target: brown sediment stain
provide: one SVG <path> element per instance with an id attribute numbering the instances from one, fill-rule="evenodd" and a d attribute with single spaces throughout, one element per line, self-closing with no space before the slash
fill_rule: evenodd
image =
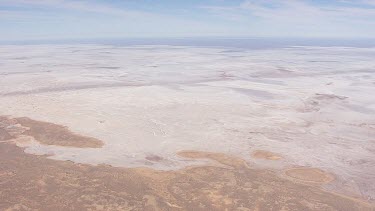
<path id="1" fill-rule="evenodd" d="M 8 131 L 3 128 L 0 128 L 0 141 L 6 141 L 12 139 L 12 137 L 8 132 Z"/>
<path id="2" fill-rule="evenodd" d="M 315 93 L 315 95 L 313 95 L 306 99 L 302 107 L 297 109 L 298 111 L 303 112 L 316 112 L 320 110 L 322 108 L 332 103 L 337 103 L 345 101 L 348 97 L 344 96 L 340 96 L 332 94 L 325 94 Z"/>
<path id="3" fill-rule="evenodd" d="M 8 119 L 8 118 L 0 116 L 0 142 L 8 141 L 9 140 L 13 138 L 13 137 L 9 132 L 7 129 L 7 127 L 11 124 Z"/>
<path id="4" fill-rule="evenodd" d="M 279 160 L 283 158 L 283 156 L 279 154 L 268 151 L 262 150 L 256 150 L 254 151 L 253 151 L 251 155 L 253 155 L 251 156 L 258 159 L 275 160 Z"/>
<path id="5" fill-rule="evenodd" d="M 207 152 L 199 151 L 191 151 L 185 150 L 187 151 L 181 151 L 177 153 L 179 156 L 187 158 L 196 159 L 210 159 L 224 165 L 229 166 L 236 168 L 247 167 L 247 163 L 242 159 L 227 155 L 228 154 L 220 153 Z"/>
<path id="6" fill-rule="evenodd" d="M 164 171 L 147 168 L 118 168 L 107 165 L 94 166 L 66 161 L 61 161 L 49 159 L 45 156 L 26 154 L 23 149 L 10 142 L 1 142 L 0 147 L 0 210 L 161 210 L 281 210 L 374 210 L 373 206 L 366 202 L 322 190 L 319 186 L 306 184 L 283 178 L 271 171 L 260 169 L 250 169 L 242 159 L 221 153 L 193 151 L 184 151 L 177 153 L 181 156 L 191 159 L 210 159 L 224 165 L 194 166 L 174 171 Z M 44 129 L 39 131 L 44 133 Z"/>
<path id="7" fill-rule="evenodd" d="M 149 161 L 158 162 L 164 160 L 164 158 L 157 155 L 149 155 L 144 158 Z"/>
<path id="8" fill-rule="evenodd" d="M 336 178 L 331 174 L 329 173 L 317 168 L 299 167 L 300 168 L 295 168 L 287 169 L 285 172 L 286 175 L 294 179 L 295 179 L 307 182 L 322 183 L 328 183 L 334 180 Z"/>
<path id="9" fill-rule="evenodd" d="M 21 134 L 26 135 L 33 137 L 34 139 L 42 144 L 49 145 L 55 145 L 68 147 L 91 148 L 99 148 L 103 146 L 103 142 L 97 139 L 76 134 L 70 131 L 67 127 L 51 123 L 33 120 L 29 118 L 24 117 L 20 118 L 15 118 L 16 121 L 23 126 L 29 128 Z"/>

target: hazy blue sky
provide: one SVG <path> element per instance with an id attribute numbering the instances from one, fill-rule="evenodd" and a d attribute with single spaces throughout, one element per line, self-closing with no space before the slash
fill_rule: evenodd
<path id="1" fill-rule="evenodd" d="M 351 38 L 364 37 L 375 37 L 375 0 L 222 0 L 0 0 L 0 40 L 45 39 L 94 38 L 152 37 L 211 36 L 242 37 L 347 37 Z"/>

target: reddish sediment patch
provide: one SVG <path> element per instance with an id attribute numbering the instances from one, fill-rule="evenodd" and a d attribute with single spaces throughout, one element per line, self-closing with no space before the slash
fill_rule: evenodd
<path id="1" fill-rule="evenodd" d="M 283 156 L 279 154 L 271 152 L 264 150 L 256 150 L 251 154 L 253 158 L 259 159 L 272 160 L 279 160 L 283 158 Z"/>
<path id="2" fill-rule="evenodd" d="M 103 142 L 97 139 L 76 134 L 70 131 L 67 127 L 51 123 L 33 120 L 29 118 L 24 117 L 20 118 L 16 118 L 15 120 L 24 127 L 30 128 L 21 134 L 26 135 L 33 137 L 34 139 L 42 144 L 49 145 L 54 145 L 70 147 L 89 148 L 99 148 L 103 146 Z"/>
<path id="3" fill-rule="evenodd" d="M 8 131 L 3 128 L 0 128 L 0 141 L 6 141 L 12 139 L 12 137 L 8 132 Z"/>
<path id="4" fill-rule="evenodd" d="M 307 182 L 322 183 L 328 183 L 334 180 L 334 176 L 333 175 L 322 170 L 315 168 L 301 167 L 299 168 L 294 168 L 286 170 L 285 173 L 288 176 L 294 179 L 295 179 Z"/>
<path id="5" fill-rule="evenodd" d="M 247 163 L 242 159 L 227 155 L 223 153 L 204 152 L 202 151 L 181 151 L 177 153 L 177 154 L 182 157 L 193 159 L 210 159 L 224 165 L 233 167 L 238 168 L 247 167 Z"/>

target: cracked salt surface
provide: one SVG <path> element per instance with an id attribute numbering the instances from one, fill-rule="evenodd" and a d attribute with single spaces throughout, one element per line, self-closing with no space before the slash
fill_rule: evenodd
<path id="1" fill-rule="evenodd" d="M 41 145 L 33 141 L 25 150 L 29 153 L 53 155 L 50 158 L 93 164 L 107 164 L 126 167 L 147 166 L 163 169 L 172 169 L 192 164 L 187 160 L 176 156 L 176 152 L 183 150 L 195 150 L 221 152 L 241 156 L 250 162 L 263 166 L 279 169 L 289 166 L 307 166 L 323 169 L 336 175 L 337 181 L 331 185 L 334 189 L 351 190 L 366 197 L 375 198 L 375 96 L 375 61 L 375 48 L 303 47 L 276 49 L 230 51 L 232 49 L 156 46 L 123 47 L 91 45 L 32 45 L 28 46 L 0 46 L 0 115 L 9 115 L 13 117 L 26 117 L 67 126 L 74 132 L 102 140 L 106 144 L 101 148 L 90 149 Z M 255 150 L 268 150 L 282 155 L 284 159 L 275 163 L 252 159 L 250 153 Z M 146 157 L 162 157 L 154 162 Z"/>

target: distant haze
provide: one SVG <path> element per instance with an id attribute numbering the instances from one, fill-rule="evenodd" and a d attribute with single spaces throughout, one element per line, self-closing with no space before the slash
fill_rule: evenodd
<path id="1" fill-rule="evenodd" d="M 115 46 L 137 46 L 148 45 L 184 46 L 207 47 L 220 47 L 242 49 L 272 49 L 302 46 L 339 47 L 375 48 L 375 39 L 356 39 L 310 38 L 228 38 L 206 37 L 186 37 L 184 38 L 133 38 L 111 39 L 50 39 L 14 41 L 0 41 L 0 45 L 4 44 L 9 45 L 29 45 L 52 44 L 101 44 Z"/>

